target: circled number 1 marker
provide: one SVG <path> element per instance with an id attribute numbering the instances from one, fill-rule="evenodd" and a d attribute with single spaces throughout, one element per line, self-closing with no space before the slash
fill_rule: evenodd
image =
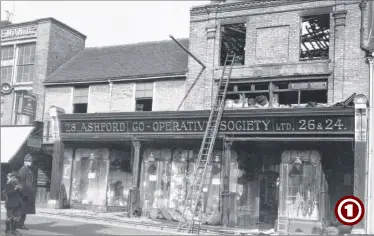
<path id="1" fill-rule="evenodd" d="M 363 219 L 365 212 L 365 210 L 364 205 L 360 199 L 354 196 L 345 196 L 338 201 L 335 206 L 335 215 L 339 222 L 340 222 L 345 225 L 352 226 L 357 224 Z"/>

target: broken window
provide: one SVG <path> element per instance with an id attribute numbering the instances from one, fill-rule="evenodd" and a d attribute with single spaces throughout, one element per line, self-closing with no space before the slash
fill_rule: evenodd
<path id="1" fill-rule="evenodd" d="M 238 24 L 231 24 L 223 25 L 221 28 L 221 44 L 220 61 L 220 65 L 223 66 L 225 62 L 226 57 L 228 53 L 234 53 L 236 54 L 236 58 L 235 65 L 244 65 L 245 57 L 245 53 L 246 31 L 246 27 L 245 23 L 240 23 Z"/>
<path id="2" fill-rule="evenodd" d="M 225 108 L 258 108 L 277 107 L 281 108 L 290 107 L 313 107 L 319 104 L 327 104 L 327 80 L 314 80 L 312 81 L 275 81 L 261 82 L 229 84 L 225 104 Z"/>
<path id="3" fill-rule="evenodd" d="M 301 50 L 300 59 L 323 59 L 329 57 L 329 50 L 330 28 L 330 14 L 325 14 L 323 15 L 316 15 L 312 16 L 302 17 L 301 42 Z"/>

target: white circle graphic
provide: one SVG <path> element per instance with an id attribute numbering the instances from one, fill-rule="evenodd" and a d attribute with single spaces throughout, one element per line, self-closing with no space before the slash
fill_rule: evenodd
<path id="1" fill-rule="evenodd" d="M 359 202 L 354 199 L 345 199 L 338 205 L 338 209 L 337 211 L 340 218 L 340 219 L 346 223 L 352 223 L 358 220 L 361 216 L 362 212 L 362 208 Z M 349 219 L 345 218 L 342 214 L 342 208 L 345 203 L 346 203 L 349 202 L 353 203 L 357 206 L 359 211 L 358 212 L 357 216 L 353 219 Z"/>

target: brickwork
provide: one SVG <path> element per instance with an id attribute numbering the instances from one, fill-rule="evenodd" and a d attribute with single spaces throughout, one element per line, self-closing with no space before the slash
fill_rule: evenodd
<path id="1" fill-rule="evenodd" d="M 1 125 L 7 125 L 11 124 L 12 116 L 12 110 L 14 102 L 14 98 L 13 94 L 9 94 L 11 95 L 4 95 L 0 96 L 4 99 L 1 100 L 3 100 L 1 105 L 2 107 Z"/>
<path id="2" fill-rule="evenodd" d="M 89 88 L 88 103 L 88 107 L 87 112 L 89 113 L 102 112 L 110 112 L 110 89 L 109 84 L 101 84 L 99 85 L 91 85 Z"/>
<path id="3" fill-rule="evenodd" d="M 112 94 L 112 98 L 111 111 L 114 112 L 131 112 L 135 110 L 135 95 L 134 91 L 135 85 L 134 83 L 114 83 L 113 85 Z"/>
<path id="4" fill-rule="evenodd" d="M 183 80 L 174 80 L 172 81 L 169 80 L 165 81 L 160 81 L 155 83 L 155 87 L 153 103 L 153 108 L 151 108 L 155 111 L 175 111 L 178 107 L 183 97 L 185 89 L 185 81 Z"/>
<path id="5" fill-rule="evenodd" d="M 42 121 L 45 114 L 49 107 L 45 107 L 45 101 L 44 97 L 45 95 L 43 82 L 48 75 L 82 49 L 85 47 L 85 36 L 80 34 L 61 23 L 51 18 L 47 19 L 42 19 L 29 23 L 31 24 L 37 25 L 36 37 L 35 41 L 31 39 L 28 41 L 36 43 L 35 55 L 34 78 L 31 88 L 26 88 L 31 92 L 36 95 L 37 99 L 36 114 L 35 120 Z M 4 111 L 4 115 L 1 121 L 2 125 L 12 125 L 12 116 L 14 104 L 14 93 L 5 96 Z M 8 27 L 18 28 L 17 24 L 13 25 L 6 26 Z M 11 43 L 17 44 L 20 41 L 15 40 Z M 45 119 L 49 119 L 47 116 Z"/>
<path id="6" fill-rule="evenodd" d="M 334 103 L 346 98 L 354 92 L 368 94 L 368 67 L 365 61 L 365 53 L 360 47 L 360 35 L 361 13 L 359 7 L 359 1 L 349 3 L 342 1 L 307 1 L 295 4 L 280 4 L 288 1 L 268 1 L 268 7 L 257 7 L 250 3 L 237 3 L 242 7 L 237 10 L 231 5 L 230 10 L 224 11 L 226 4 L 222 4 L 219 13 L 199 11 L 199 7 L 191 9 L 190 51 L 207 65 L 206 71 L 190 93 L 184 104 L 185 109 L 210 109 L 209 97 L 215 89 L 211 78 L 218 79 L 222 72 L 218 59 L 220 50 L 220 36 L 219 31 L 220 25 L 232 21 L 236 18 L 243 18 L 247 26 L 245 56 L 245 66 L 235 66 L 232 75 L 232 79 L 249 79 L 293 77 L 317 76 L 328 79 L 328 103 Z M 320 13 L 331 13 L 330 28 L 330 45 L 329 60 L 305 61 L 300 61 L 299 57 L 300 47 L 300 29 L 301 21 L 300 16 L 317 14 Z M 201 67 L 190 58 L 188 75 L 186 83 L 186 92 L 194 81 Z M 334 27 L 335 23 L 333 13 L 341 10 L 347 11 L 345 25 Z M 207 38 L 206 30 L 215 22 L 217 26 L 217 31 L 214 43 L 211 43 L 212 39 Z M 210 8 L 211 12 L 215 9 L 213 4 Z M 210 73 L 214 71 L 214 76 Z M 271 38 L 265 41 L 267 37 Z"/>

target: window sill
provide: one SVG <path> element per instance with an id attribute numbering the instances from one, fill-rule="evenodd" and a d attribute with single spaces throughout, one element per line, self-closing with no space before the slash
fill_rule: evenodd
<path id="1" fill-rule="evenodd" d="M 32 90 L 33 84 L 32 82 L 28 83 L 17 83 L 13 84 L 13 86 L 15 91 L 24 90 Z"/>

